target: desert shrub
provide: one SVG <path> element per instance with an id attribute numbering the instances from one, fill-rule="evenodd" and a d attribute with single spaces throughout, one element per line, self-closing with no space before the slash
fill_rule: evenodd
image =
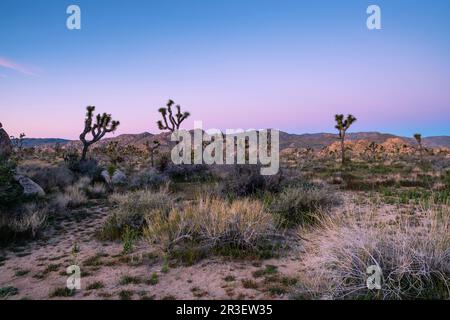
<path id="1" fill-rule="evenodd" d="M 79 162 L 80 161 L 80 157 L 79 153 L 77 149 L 73 147 L 70 147 L 64 152 L 63 157 L 64 161 L 69 169 L 72 170 L 74 170 Z"/>
<path id="2" fill-rule="evenodd" d="M 179 182 L 194 181 L 203 181 L 207 180 L 211 178 L 211 174 L 207 166 L 202 164 L 198 164 L 186 165 L 187 164 L 179 165 L 170 164 L 164 169 L 164 174 L 168 176 L 171 180 Z"/>
<path id="3" fill-rule="evenodd" d="M 48 215 L 48 210 L 46 206 L 32 202 L 24 205 L 23 208 L 23 212 L 15 217 L 9 221 L 9 225 L 12 230 L 17 233 L 31 233 L 32 237 L 35 237 L 40 228 L 42 228 L 44 225 Z"/>
<path id="4" fill-rule="evenodd" d="M 106 197 L 108 191 L 107 190 L 106 186 L 102 183 L 97 182 L 92 185 L 87 186 L 86 193 L 89 198 L 96 199 L 102 198 Z"/>
<path id="5" fill-rule="evenodd" d="M 164 172 L 167 168 L 171 162 L 171 158 L 170 153 L 169 153 L 166 152 L 161 154 L 157 162 L 156 167 L 159 172 Z"/>
<path id="6" fill-rule="evenodd" d="M 6 286 L 8 287 L 1 287 L 0 290 L 0 298 L 4 299 L 11 296 L 17 295 L 19 291 L 17 288 L 10 286 Z"/>
<path id="7" fill-rule="evenodd" d="M 130 253 L 133 249 L 134 245 L 135 242 L 138 237 L 138 234 L 136 230 L 132 229 L 128 226 L 126 226 L 122 235 L 123 249 L 123 253 L 126 254 Z"/>
<path id="8" fill-rule="evenodd" d="M 97 160 L 93 159 L 87 159 L 89 160 L 80 161 L 77 167 L 77 172 L 82 175 L 87 176 L 88 176 L 93 179 L 96 180 L 100 179 L 101 173 L 103 169 L 99 165 Z"/>
<path id="9" fill-rule="evenodd" d="M 271 176 L 264 176 L 260 174 L 260 166 L 254 165 L 236 165 L 233 171 L 222 183 L 222 191 L 225 195 L 233 197 L 241 197 L 259 194 L 266 192 L 274 193 L 280 191 L 282 178 L 281 173 Z"/>
<path id="10" fill-rule="evenodd" d="M 447 171 L 446 171 L 444 179 L 444 182 L 447 188 L 450 189 L 450 170 L 449 170 Z"/>
<path id="11" fill-rule="evenodd" d="M 134 189 L 138 189 L 147 188 L 153 190 L 158 190 L 169 183 L 169 179 L 166 175 L 156 172 L 156 170 L 145 170 L 147 171 L 140 172 L 136 174 L 131 178 L 130 187 Z"/>
<path id="12" fill-rule="evenodd" d="M 0 213 L 0 242 L 6 242 L 16 238 L 22 238 L 35 237 L 44 226 L 49 213 L 49 209 L 45 203 L 41 203 L 29 202 L 10 210 L 4 209 Z"/>
<path id="13" fill-rule="evenodd" d="M 117 193 L 111 195 L 110 200 L 117 206 L 112 213 L 103 226 L 99 234 L 99 238 L 106 240 L 114 240 L 122 237 L 122 235 L 127 227 L 140 233 L 145 223 L 147 216 L 152 214 L 155 209 L 160 210 L 167 213 L 170 209 L 174 200 L 165 192 L 152 192 L 149 190 L 140 190 L 121 194 Z"/>
<path id="14" fill-rule="evenodd" d="M 450 295 L 450 213 L 447 206 L 416 207 L 413 215 L 407 215 L 388 220 L 386 214 L 375 210 L 365 213 L 363 218 L 360 213 L 349 210 L 337 216 L 324 218 L 320 225 L 313 231 L 305 233 L 301 231 L 301 237 L 307 239 L 301 267 L 304 271 L 303 288 L 297 293 L 303 297 L 311 295 L 316 298 L 353 299 L 414 299 L 421 298 L 448 299 Z M 381 290 L 368 290 L 367 285 L 367 268 L 372 265 L 379 266 L 382 272 Z"/>
<path id="15" fill-rule="evenodd" d="M 53 199 L 52 204 L 55 210 L 63 210 L 66 208 L 77 208 L 81 206 L 87 204 L 88 200 L 86 192 L 90 186 L 91 179 L 88 177 L 82 177 L 75 183 L 65 188 L 64 192 L 59 194 Z"/>
<path id="16" fill-rule="evenodd" d="M 312 222 L 314 219 L 317 212 L 338 203 L 338 198 L 332 190 L 327 187 L 308 184 L 294 187 L 288 187 L 274 197 L 274 200 L 270 207 L 272 211 L 280 221 L 281 225 L 290 226 Z"/>
<path id="17" fill-rule="evenodd" d="M 4 160 L 0 160 L 0 208 L 8 208 L 17 204 L 21 203 L 24 199 L 23 194 L 23 190 L 19 183 L 15 181 L 14 177 L 14 173 L 15 165 L 12 163 Z"/>
<path id="18" fill-rule="evenodd" d="M 261 202 L 256 200 L 243 199 L 230 202 L 215 198 L 204 198 L 193 204 L 189 204 L 184 209 L 174 208 L 168 213 L 158 210 L 154 210 L 153 214 L 147 216 L 147 225 L 144 230 L 144 235 L 153 243 L 159 245 L 164 252 L 175 253 L 188 247 L 191 252 L 201 249 L 209 251 L 219 251 L 224 254 L 228 248 L 241 250 L 256 249 L 271 237 L 275 231 L 271 213 L 266 212 Z"/>
<path id="19" fill-rule="evenodd" d="M 65 160 L 68 167 L 71 170 L 75 173 L 82 176 L 87 176 L 96 181 L 101 181 L 101 173 L 103 170 L 103 168 L 99 166 L 98 161 L 94 159 L 79 160 L 77 155 L 71 154 L 65 156 Z"/>
<path id="20" fill-rule="evenodd" d="M 20 166 L 20 172 L 24 174 L 29 177 L 44 189 L 45 191 L 49 192 L 57 188 L 62 190 L 66 187 L 74 182 L 75 178 L 73 173 L 67 167 L 63 166 L 55 166 L 45 165 L 34 163 L 28 163 Z"/>

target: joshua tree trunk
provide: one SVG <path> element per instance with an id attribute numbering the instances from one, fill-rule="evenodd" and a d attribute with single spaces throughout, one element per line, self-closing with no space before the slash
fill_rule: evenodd
<path id="1" fill-rule="evenodd" d="M 149 152 L 150 156 L 151 167 L 154 167 L 154 156 L 157 151 L 157 150 L 160 146 L 160 142 L 156 140 L 154 140 L 152 145 L 151 146 L 149 142 L 146 142 L 145 144 Z"/>
<path id="2" fill-rule="evenodd" d="M 89 146 L 88 144 L 84 144 L 83 146 L 81 159 L 83 162 L 86 158 Z"/>
<path id="3" fill-rule="evenodd" d="M 415 135 L 414 133 L 414 138 L 415 138 L 418 144 L 419 148 L 419 152 L 420 160 L 423 164 L 424 161 L 423 156 L 423 150 L 422 139 L 422 135 L 418 133 L 416 133 Z"/>
<path id="4" fill-rule="evenodd" d="M 345 134 L 344 134 L 341 139 L 341 160 L 343 165 L 345 162 L 345 145 L 344 141 L 345 137 Z"/>

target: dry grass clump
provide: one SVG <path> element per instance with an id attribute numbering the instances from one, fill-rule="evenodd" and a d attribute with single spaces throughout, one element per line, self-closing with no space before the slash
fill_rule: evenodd
<path id="1" fill-rule="evenodd" d="M 151 242 L 160 245 L 164 251 L 170 251 L 187 243 L 206 250 L 231 248 L 238 249 L 252 249 L 257 247 L 271 236 L 275 230 L 272 215 L 265 210 L 261 202 L 255 200 L 243 199 L 230 202 L 220 199 L 207 197 L 199 200 L 195 203 L 187 205 L 184 209 L 174 208 L 167 214 L 155 209 L 154 214 L 147 216 L 147 226 L 144 230 L 144 234 Z"/>
<path id="2" fill-rule="evenodd" d="M 301 235 L 305 240 L 306 251 L 302 258 L 304 271 L 303 288 L 298 295 L 320 298 L 345 299 L 413 299 L 420 298 L 449 299 L 450 295 L 450 212 L 447 206 L 416 207 L 411 214 L 388 220 L 387 215 L 377 210 L 373 210 L 369 214 L 359 215 L 351 210 L 339 216 L 324 218 L 319 227 L 309 233 Z M 368 274 L 366 269 L 373 264 L 382 269 L 381 290 L 368 290 L 367 285 Z"/>
<path id="3" fill-rule="evenodd" d="M 108 191 L 104 183 L 98 183 L 98 182 L 91 185 L 90 184 L 87 188 L 86 192 L 89 197 L 95 199 L 103 198 L 107 196 Z"/>
<path id="4" fill-rule="evenodd" d="M 288 187 L 276 196 L 271 206 L 271 210 L 280 220 L 281 225 L 290 226 L 312 222 L 315 218 L 315 213 L 319 210 L 325 209 L 339 202 L 339 200 L 334 191 L 328 188 L 312 185 L 304 185 L 306 186 L 294 187 Z"/>
<path id="5" fill-rule="evenodd" d="M 164 214 L 170 210 L 174 200 L 168 193 L 162 191 L 158 192 L 153 192 L 149 190 L 140 190 L 138 191 L 123 193 L 116 193 L 111 195 L 110 199 L 117 207 L 109 218 L 108 218 L 99 234 L 99 237 L 104 240 L 112 240 L 121 238 L 126 227 L 136 231 L 141 231 L 145 223 L 148 216 L 153 214 L 154 210 L 160 210 Z"/>
<path id="6" fill-rule="evenodd" d="M 35 237 L 40 229 L 44 226 L 49 213 L 49 210 L 46 205 L 40 205 L 34 202 L 23 204 L 17 211 L 7 215 L 6 213 L 0 214 L 0 229 L 3 233 L 0 238 L 4 238 L 13 237 L 13 235 L 23 235 L 27 234 Z"/>
<path id="7" fill-rule="evenodd" d="M 53 204 L 57 210 L 62 210 L 66 208 L 76 208 L 86 204 L 88 200 L 86 193 L 86 189 L 87 190 L 91 181 L 90 177 L 81 177 L 76 183 L 65 188 L 64 192 L 57 195 L 53 202 Z"/>

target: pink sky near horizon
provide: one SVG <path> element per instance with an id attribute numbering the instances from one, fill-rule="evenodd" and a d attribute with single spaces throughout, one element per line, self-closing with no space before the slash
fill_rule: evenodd
<path id="1" fill-rule="evenodd" d="M 2 106 L 1 121 L 11 135 L 17 135 L 23 131 L 30 137 L 51 137 L 77 139 L 83 125 L 85 107 L 91 104 L 97 107 L 97 112 L 109 112 L 122 123 L 115 134 L 149 132 L 158 132 L 155 122 L 160 119 L 157 111 L 170 97 L 193 115 L 185 122 L 185 128 L 192 128 L 194 120 L 202 120 L 205 128 L 241 128 L 245 129 L 274 127 L 291 133 L 334 132 L 334 113 L 352 113 L 359 119 L 351 130 L 358 131 L 395 131 L 397 122 L 407 123 L 412 131 L 425 130 L 419 126 L 425 121 L 432 123 L 438 121 L 441 114 L 448 118 L 449 112 L 447 107 L 449 98 L 445 88 L 444 74 L 438 70 L 422 70 L 422 79 L 411 76 L 408 66 L 403 70 L 397 69 L 383 79 L 371 79 L 371 84 L 367 85 L 366 75 L 374 71 L 370 66 L 343 74 L 343 67 L 317 69 L 315 74 L 306 69 L 308 77 L 303 77 L 301 73 L 287 73 L 286 68 L 260 70 L 254 67 L 242 76 L 234 79 L 233 70 L 220 69 L 214 72 L 207 70 L 198 70 L 198 77 L 184 82 L 183 75 L 175 81 L 169 77 L 157 81 L 145 75 L 131 81 L 130 76 L 111 75 L 108 83 L 102 83 L 102 77 L 93 76 L 81 82 L 82 76 L 75 74 L 75 81 L 71 79 L 71 74 L 60 76 L 57 81 L 52 79 L 52 69 L 37 75 L 9 75 L 10 83 L 0 79 L 0 101 Z M 22 95 L 3 94 L 18 81 L 22 89 Z M 433 112 L 428 114 L 422 105 L 433 105 Z M 401 82 L 395 73 L 403 73 L 402 78 L 409 82 Z M 15 106 L 9 109 L 2 108 L 9 105 Z M 380 87 L 374 86 L 378 82 L 383 83 Z M 425 86 L 432 80 L 433 86 Z"/>

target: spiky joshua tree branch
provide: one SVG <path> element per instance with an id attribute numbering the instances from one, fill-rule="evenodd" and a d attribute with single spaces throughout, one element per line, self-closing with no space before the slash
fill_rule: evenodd
<path id="1" fill-rule="evenodd" d="M 93 120 L 94 116 L 95 106 L 88 106 L 86 116 L 85 122 L 85 126 L 83 131 L 80 135 L 80 140 L 83 144 L 83 148 L 81 160 L 85 160 L 87 153 L 89 147 L 93 144 L 101 140 L 107 133 L 114 132 L 117 128 L 121 122 L 112 120 L 111 114 L 103 113 L 102 115 L 98 113 L 95 118 L 95 122 L 93 125 Z M 87 140 L 86 137 L 89 133 L 93 136 L 91 140 Z"/>
<path id="2" fill-rule="evenodd" d="M 339 139 L 341 143 L 341 150 L 342 164 L 346 163 L 345 162 L 345 138 L 346 132 L 355 121 L 357 120 L 353 115 L 349 114 L 345 120 L 343 114 L 336 114 L 335 116 L 335 120 L 337 124 L 335 127 L 339 132 Z"/>
<path id="3" fill-rule="evenodd" d="M 190 112 L 181 112 L 181 108 L 178 104 L 174 107 L 178 110 L 174 115 L 172 108 L 174 104 L 175 104 L 173 100 L 169 100 L 166 106 L 158 110 L 161 114 L 163 119 L 156 122 L 160 130 L 168 130 L 173 132 L 179 129 L 181 124 L 184 120 L 190 116 Z"/>

